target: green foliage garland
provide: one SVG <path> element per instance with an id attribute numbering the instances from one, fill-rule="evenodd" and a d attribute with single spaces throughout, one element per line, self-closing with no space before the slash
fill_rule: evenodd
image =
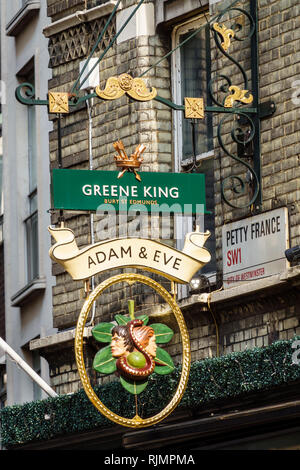
<path id="1" fill-rule="evenodd" d="M 299 336 L 287 341 L 278 341 L 267 347 L 233 353 L 220 357 L 211 358 L 194 362 L 191 367 L 189 382 L 186 392 L 179 406 L 196 409 L 216 401 L 237 397 L 241 399 L 249 394 L 273 389 L 277 386 L 290 383 L 300 379 L 300 365 L 293 364 L 292 355 L 295 351 L 292 346 L 293 341 L 300 340 Z M 57 397 L 25 404 L 7 407 L 1 410 L 1 436 L 4 447 L 8 448 L 14 445 L 44 440 L 103 427 L 112 426 L 112 423 L 100 414 L 89 401 L 83 390 L 71 395 L 64 395 Z M 180 375 L 180 366 L 171 375 L 159 376 L 155 373 L 150 377 L 147 389 L 140 395 L 143 417 L 150 416 L 159 411 L 168 403 L 175 392 Z M 117 381 L 95 388 L 96 392 L 104 403 L 112 410 L 122 416 L 131 417 L 135 414 L 134 396 L 129 397 L 125 389 Z"/>

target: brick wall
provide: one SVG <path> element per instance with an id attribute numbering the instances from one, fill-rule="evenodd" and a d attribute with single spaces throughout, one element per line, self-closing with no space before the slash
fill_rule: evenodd
<path id="1" fill-rule="evenodd" d="M 171 111 L 159 103 L 150 102 L 142 103 L 128 101 L 126 96 L 119 100 L 110 102 L 100 101 L 94 104 L 92 137 L 93 165 L 95 169 L 115 169 L 113 162 L 114 151 L 113 143 L 120 138 L 130 153 L 141 143 L 145 144 L 143 170 L 159 171 L 170 171 L 172 146 L 171 141 Z M 137 76 L 148 68 L 156 60 L 167 52 L 166 44 L 161 37 L 141 37 L 113 47 L 107 54 L 100 67 L 100 85 L 104 88 L 106 81 L 109 77 L 133 70 Z M 87 109 L 83 108 L 62 118 L 62 155 L 64 168 L 88 169 L 89 154 Z M 66 328 L 75 324 L 84 299 L 83 283 L 72 281 L 69 275 L 65 273 L 57 265 L 53 265 L 53 272 L 56 276 L 56 285 L 53 290 L 53 308 L 54 326 L 60 329 Z M 77 59 L 52 67 L 52 78 L 48 84 L 51 91 L 70 90 L 79 73 L 79 62 L 85 57 L 78 57 Z M 127 301 L 119 286 L 106 292 L 100 299 L 100 306 L 97 310 L 97 316 L 109 320 L 114 314 L 127 312 Z M 79 248 L 89 243 L 90 225 L 89 218 L 86 214 L 73 216 L 66 213 L 66 225 L 74 231 Z M 160 95 L 170 98 L 168 61 L 164 62 L 156 77 L 152 72 L 151 85 L 156 87 Z M 51 168 L 57 167 L 57 123 L 54 121 L 54 129 L 50 136 L 50 158 Z M 146 308 L 159 302 L 159 297 L 148 294 Z M 139 287 L 133 286 L 133 298 L 138 295 Z M 96 217 L 94 226 L 97 243 L 97 224 L 100 219 Z M 76 44 L 70 52 L 76 56 Z M 57 214 L 53 214 L 53 223 L 57 223 Z M 106 276 L 97 276 L 96 284 Z M 112 39 L 115 30 L 112 26 L 110 35 Z M 50 41 L 51 47 L 55 42 L 52 37 Z M 56 63 L 54 56 L 52 63 Z M 85 33 L 89 33 L 88 28 Z M 158 154 L 158 144 L 160 149 Z"/>

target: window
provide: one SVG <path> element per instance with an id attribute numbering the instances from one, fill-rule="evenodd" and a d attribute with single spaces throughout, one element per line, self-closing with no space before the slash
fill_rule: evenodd
<path id="1" fill-rule="evenodd" d="M 27 264 L 27 279 L 28 283 L 37 278 L 39 273 L 38 270 L 38 259 L 39 261 L 38 252 L 38 224 L 37 201 L 37 191 L 33 191 L 35 192 L 29 194 L 29 210 L 30 214 L 25 221 L 26 233 L 26 242 Z"/>
<path id="2" fill-rule="evenodd" d="M 186 232 L 195 229 L 195 221 L 202 231 L 208 230 L 212 233 L 205 245 L 212 255 L 212 261 L 201 270 L 201 274 L 205 274 L 211 282 L 215 280 L 216 265 L 215 256 L 214 186 L 214 166 L 212 114 L 207 112 L 203 120 L 184 119 L 184 113 L 174 112 L 174 129 L 175 169 L 180 172 L 189 170 L 195 161 L 197 166 L 193 170 L 205 174 L 206 186 L 206 208 L 210 213 L 203 216 L 198 216 L 196 221 L 177 219 L 176 226 L 177 238 L 181 238 L 178 244 L 180 249 Z M 173 55 L 172 64 L 173 90 L 173 100 L 178 104 L 184 104 L 184 97 L 193 98 L 203 98 L 205 106 L 212 106 L 208 90 L 211 77 L 210 40 L 210 31 L 204 17 L 202 16 L 196 19 L 190 20 L 181 25 L 174 28 L 173 35 L 173 48 L 184 42 L 194 32 L 199 29 L 198 33 L 177 49 Z"/>
<path id="3" fill-rule="evenodd" d="M 209 30 L 206 26 L 195 36 L 186 43 L 179 49 L 180 53 L 180 69 L 181 91 L 181 96 L 182 102 L 185 97 L 199 98 L 203 97 L 206 104 L 208 101 L 208 84 L 210 80 L 210 55 Z M 195 141 L 196 147 L 196 155 L 204 154 L 212 150 L 212 118 L 211 114 L 206 114 L 205 119 L 196 121 L 195 131 L 196 137 Z M 192 127 L 189 119 L 183 119 L 182 126 L 182 160 L 183 162 L 193 156 L 192 133 Z M 180 29 L 178 36 L 179 43 L 181 43 L 189 37 L 192 31 L 185 32 L 185 27 L 180 35 Z"/>
<path id="4" fill-rule="evenodd" d="M 39 273 L 38 234 L 38 209 L 37 200 L 38 196 L 37 189 L 37 172 L 36 137 L 36 117 L 35 106 L 27 106 L 27 144 L 28 166 L 28 194 L 27 199 L 28 215 L 24 222 L 25 226 L 26 244 L 27 272 L 27 283 L 29 283 L 38 277 Z M 22 81 L 34 84 L 34 65 L 32 60 L 26 69 L 26 75 L 24 71 L 21 77 Z"/>

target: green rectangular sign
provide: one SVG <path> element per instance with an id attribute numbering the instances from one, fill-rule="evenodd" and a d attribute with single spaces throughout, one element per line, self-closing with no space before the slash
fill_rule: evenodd
<path id="1" fill-rule="evenodd" d="M 195 213 L 206 213 L 205 194 L 205 175 L 196 173 L 173 173 L 139 172 L 142 181 L 137 180 L 133 172 L 127 172 L 118 180 L 118 171 L 54 169 L 52 175 L 52 200 L 54 209 L 58 209 L 86 211 L 108 211 L 145 210 L 152 212 Z"/>

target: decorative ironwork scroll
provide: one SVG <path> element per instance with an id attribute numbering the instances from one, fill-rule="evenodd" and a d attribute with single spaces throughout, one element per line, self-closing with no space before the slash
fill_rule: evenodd
<path id="1" fill-rule="evenodd" d="M 246 170 L 246 175 L 232 174 L 226 177 L 222 183 L 222 196 L 224 201 L 233 208 L 260 207 L 261 203 L 260 147 L 260 123 L 258 93 L 259 87 L 257 45 L 257 2 L 251 0 L 249 12 L 238 6 L 231 6 L 226 12 L 221 12 L 212 27 L 215 45 L 225 58 L 229 60 L 237 69 L 238 74 L 243 85 L 240 87 L 233 83 L 231 78 L 223 74 L 216 73 L 209 83 L 209 91 L 211 99 L 220 109 L 220 114 L 224 110 L 231 111 L 230 117 L 226 116 L 220 119 L 217 130 L 218 142 L 225 154 L 238 163 Z M 249 79 L 241 62 L 233 57 L 229 51 L 230 41 L 233 39 L 241 42 L 246 40 L 250 41 L 251 59 L 251 91 L 249 84 Z M 231 29 L 223 22 L 224 16 L 229 13 L 239 14 L 239 19 Z M 247 161 L 237 154 L 239 146 L 250 146 L 253 150 Z M 244 29 L 247 22 L 249 30 L 242 38 L 241 33 Z M 231 118 L 231 131 L 226 134 L 225 129 L 225 122 L 227 129 Z M 244 105 L 253 105 L 252 109 L 247 109 Z M 237 200 L 237 196 L 245 195 L 245 198 Z M 228 135 L 232 136 L 229 143 Z M 233 146 L 237 152 L 232 152 Z M 223 99 L 219 98 L 223 95 Z"/>
<path id="2" fill-rule="evenodd" d="M 238 101 L 241 103 L 244 103 L 249 104 L 253 102 L 253 98 L 252 94 L 250 94 L 248 90 L 241 90 L 239 87 L 235 86 L 230 86 L 229 89 L 232 93 L 231 95 L 227 96 L 224 102 L 224 106 L 227 107 L 233 107 L 235 102 Z"/>
<path id="3" fill-rule="evenodd" d="M 222 26 L 217 23 L 214 23 L 213 25 L 213 29 L 219 33 L 222 37 L 223 38 L 223 42 L 221 44 L 223 50 L 227 51 L 230 46 L 231 40 L 231 38 L 233 38 L 235 34 L 235 32 L 231 29 L 228 28 L 224 25 L 222 25 Z"/>
<path id="4" fill-rule="evenodd" d="M 243 208 L 251 206 L 257 199 L 260 188 L 260 181 L 258 176 L 251 165 L 246 161 L 233 153 L 229 150 L 228 145 L 225 144 L 223 135 L 224 135 L 223 129 L 228 118 L 227 115 L 220 120 L 217 133 L 219 143 L 225 154 L 240 164 L 247 169 L 247 173 L 246 180 L 242 177 L 238 175 L 228 175 L 222 182 L 222 195 L 225 202 L 233 208 Z M 231 133 L 232 140 L 238 145 L 239 144 L 244 146 L 248 145 L 253 141 L 256 131 L 254 122 L 252 118 L 246 114 L 242 113 L 230 115 L 231 119 L 235 119 L 238 116 L 243 119 L 243 126 L 235 125 L 232 130 Z M 226 190 L 231 189 L 235 195 L 246 195 L 247 184 L 251 191 L 249 200 L 243 204 L 238 205 L 226 196 Z"/>

